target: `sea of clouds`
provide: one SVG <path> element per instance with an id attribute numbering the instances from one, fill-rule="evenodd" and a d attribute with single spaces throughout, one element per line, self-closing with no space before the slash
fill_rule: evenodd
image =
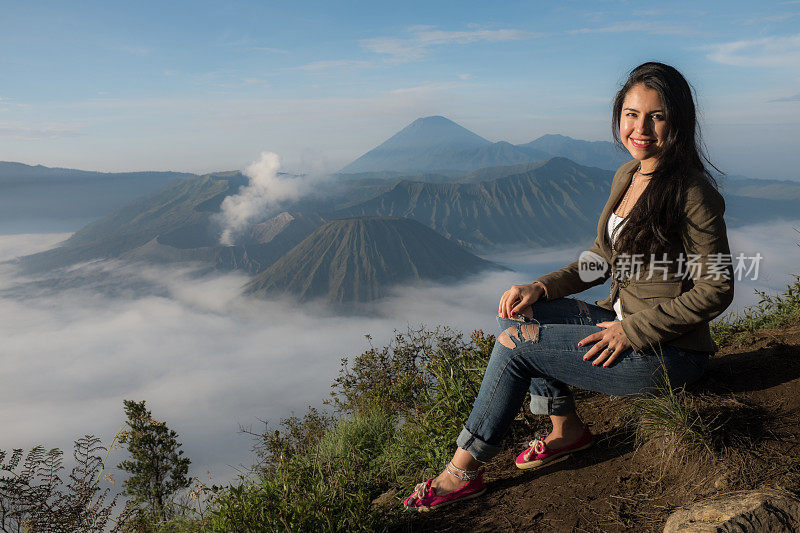
<path id="1" fill-rule="evenodd" d="M 321 405 L 340 366 L 341 357 L 352 358 L 371 346 L 365 336 L 370 334 L 373 346 L 385 346 L 396 330 L 405 331 L 408 327 L 446 325 L 468 334 L 475 328 L 494 332 L 498 297 L 514 283 L 526 283 L 577 258 L 580 248 L 536 250 L 518 249 L 488 258 L 514 268 L 514 272 L 491 272 L 451 285 L 425 285 L 397 288 L 367 316 L 338 316 L 323 304 L 299 304 L 291 300 L 267 301 L 242 298 L 240 291 L 247 278 L 237 273 L 198 277 L 191 266 L 145 266 L 110 261 L 85 267 L 147 290 L 107 291 L 105 285 L 44 289 L 19 273 L 13 264 L 0 264 L 0 331 L 3 341 L 0 351 L 0 449 L 28 448 L 35 444 L 69 450 L 73 440 L 87 433 L 98 435 L 108 444 L 123 424 L 123 399 L 146 400 L 156 418 L 164 420 L 179 433 L 186 455 L 193 459 L 192 474 L 224 482 L 251 466 L 253 438 L 239 430 L 242 426 L 259 432 L 267 419 L 273 428 L 280 418 L 305 412 L 306 405 Z M 742 228 L 729 232 L 733 252 L 762 253 L 759 280 L 738 282 L 734 311 L 757 301 L 753 288 L 774 292 L 785 287 L 800 264 L 799 222 Z M 0 235 L 0 261 L 49 248 L 69 234 Z M 597 287 L 581 296 L 589 302 L 605 297 L 608 287 Z M 109 463 L 122 461 L 122 451 L 113 451 Z"/>

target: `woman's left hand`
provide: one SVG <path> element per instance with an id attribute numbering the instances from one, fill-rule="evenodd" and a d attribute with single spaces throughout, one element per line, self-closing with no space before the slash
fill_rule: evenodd
<path id="1" fill-rule="evenodd" d="M 631 347 L 631 344 L 622 328 L 621 321 L 599 322 L 595 325 L 605 329 L 601 331 L 590 335 L 580 341 L 577 346 L 583 346 L 592 342 L 596 342 L 584 356 L 584 362 L 594 358 L 593 365 L 607 367 L 611 365 L 619 356 L 623 352 Z"/>

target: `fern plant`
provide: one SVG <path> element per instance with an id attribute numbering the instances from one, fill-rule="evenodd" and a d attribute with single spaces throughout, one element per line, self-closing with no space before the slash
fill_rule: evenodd
<path id="1" fill-rule="evenodd" d="M 122 531 L 131 514 L 126 506 L 115 519 L 113 511 L 117 504 L 117 496 L 110 497 L 110 488 L 100 489 L 99 479 L 103 469 L 103 454 L 106 450 L 98 437 L 87 435 L 74 441 L 73 457 L 75 462 L 66 482 L 61 477 L 63 470 L 63 452 L 56 448 L 47 450 L 42 446 L 35 446 L 26 455 L 22 449 L 14 449 L 10 454 L 0 449 L 0 531 L 14 533 L 41 532 L 63 533 L 79 531 L 84 532 Z"/>

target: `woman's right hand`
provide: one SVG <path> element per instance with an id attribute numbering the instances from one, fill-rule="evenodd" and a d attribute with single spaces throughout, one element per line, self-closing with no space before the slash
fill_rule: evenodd
<path id="1" fill-rule="evenodd" d="M 499 305 L 498 315 L 503 318 L 511 318 L 540 299 L 545 292 L 543 284 L 536 282 L 526 285 L 513 285 L 509 290 L 505 291 L 501 297 Z"/>

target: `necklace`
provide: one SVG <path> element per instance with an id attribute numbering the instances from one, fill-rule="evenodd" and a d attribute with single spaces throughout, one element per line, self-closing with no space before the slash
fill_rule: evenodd
<path id="1" fill-rule="evenodd" d="M 624 213 L 623 218 L 627 216 L 627 212 L 625 210 L 627 206 L 630 194 L 636 182 L 637 178 L 639 174 L 639 168 L 634 173 L 630 184 L 626 191 L 620 204 L 620 213 Z"/>
<path id="2" fill-rule="evenodd" d="M 639 166 L 633 174 L 630 185 L 628 185 L 628 188 L 625 192 L 625 196 L 622 197 L 622 201 L 620 202 L 619 207 L 620 212 L 626 214 L 621 217 L 612 211 L 611 213 L 621 218 L 626 218 L 629 213 L 625 213 L 625 208 L 628 206 L 628 196 L 630 198 L 631 190 L 636 182 L 636 179 L 639 175 L 639 171 L 643 168 L 640 164 Z M 614 245 L 614 240 L 610 239 L 611 249 L 612 251 L 616 251 L 616 247 Z M 614 232 L 616 235 L 616 230 L 619 230 L 619 225 Z"/>

